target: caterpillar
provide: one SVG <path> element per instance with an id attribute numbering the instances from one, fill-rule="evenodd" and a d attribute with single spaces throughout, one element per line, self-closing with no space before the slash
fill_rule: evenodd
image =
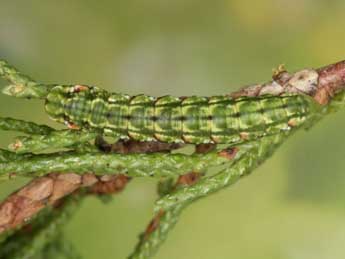
<path id="1" fill-rule="evenodd" d="M 158 141 L 172 143 L 190 143 L 194 144 L 207 143 L 222 143 L 226 144 L 255 139 L 267 135 L 277 134 L 282 131 L 287 131 L 304 123 L 315 105 L 314 101 L 310 97 L 294 94 L 285 94 L 278 96 L 266 95 L 258 97 L 241 97 L 236 99 L 226 95 L 221 96 L 205 97 L 194 96 L 188 97 L 181 97 L 165 96 L 157 98 L 145 95 L 130 96 L 123 94 L 111 93 L 96 87 L 78 85 L 72 86 L 57 85 L 53 88 L 46 97 L 45 110 L 52 119 L 67 124 L 72 128 L 89 128 L 102 129 L 106 133 L 122 138 L 128 138 L 140 141 Z"/>

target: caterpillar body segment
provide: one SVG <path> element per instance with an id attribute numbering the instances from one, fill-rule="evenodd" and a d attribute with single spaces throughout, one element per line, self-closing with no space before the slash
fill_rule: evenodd
<path id="1" fill-rule="evenodd" d="M 172 143 L 190 143 L 194 144 L 207 143 L 235 143 L 245 140 L 249 140 L 286 131 L 301 125 L 313 114 L 312 110 L 320 108 L 309 96 L 293 94 L 286 94 L 278 96 L 267 95 L 258 97 L 243 97 L 235 99 L 229 96 L 197 97 L 199 96 L 183 97 L 164 96 L 157 98 L 145 95 L 131 96 L 123 94 L 109 93 L 104 90 L 95 87 L 81 86 L 55 86 L 46 97 L 45 109 L 52 119 L 64 123 L 80 127 L 98 128 L 122 138 L 129 138 L 141 141 L 151 141 L 155 140 Z"/>

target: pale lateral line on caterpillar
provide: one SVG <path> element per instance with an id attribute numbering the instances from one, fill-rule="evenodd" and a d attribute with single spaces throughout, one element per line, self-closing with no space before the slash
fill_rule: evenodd
<path id="1" fill-rule="evenodd" d="M 172 143 L 190 143 L 194 144 L 207 143 L 222 143 L 226 144 L 255 139 L 267 135 L 277 134 L 299 126 L 306 120 L 311 112 L 317 105 L 311 98 L 300 94 L 284 94 L 279 96 L 267 95 L 256 97 L 246 97 L 234 98 L 226 95 L 222 96 L 204 97 L 193 96 L 180 98 L 171 96 L 165 96 L 158 98 L 145 95 L 139 95 L 131 97 L 125 94 L 109 93 L 99 88 L 81 85 L 73 86 L 55 86 L 49 93 L 46 98 L 45 110 L 54 120 L 68 124 L 72 128 L 92 128 L 103 129 L 107 135 L 111 135 L 121 138 L 129 138 L 141 141 L 151 141 L 155 140 Z"/>

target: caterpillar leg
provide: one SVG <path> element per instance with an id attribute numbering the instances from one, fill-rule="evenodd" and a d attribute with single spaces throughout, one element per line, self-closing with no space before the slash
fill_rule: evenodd
<path id="1" fill-rule="evenodd" d="M 88 91 L 90 88 L 88 86 L 82 85 L 76 85 L 72 87 L 71 90 L 72 93 L 76 93 L 84 91 Z"/>
<path id="2" fill-rule="evenodd" d="M 71 122 L 65 121 L 65 125 L 66 125 L 68 129 L 73 130 L 79 130 L 80 129 L 80 125 L 79 127 L 78 125 Z"/>

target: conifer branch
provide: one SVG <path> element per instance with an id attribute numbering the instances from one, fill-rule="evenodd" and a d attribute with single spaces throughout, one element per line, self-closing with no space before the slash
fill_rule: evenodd
<path id="1" fill-rule="evenodd" d="M 292 121 L 289 125 L 293 130 L 242 143 L 234 143 L 226 149 L 218 149 L 214 146 L 198 145 L 195 154 L 171 153 L 172 150 L 180 147 L 180 145 L 163 143 L 123 141 L 110 145 L 104 142 L 100 136 L 105 133 L 100 131 L 82 130 L 56 130 L 47 126 L 9 118 L 0 118 L 0 129 L 23 132 L 29 136 L 19 137 L 9 146 L 9 150 L 0 149 L 0 179 L 15 175 L 37 177 L 27 186 L 7 198 L 0 206 L 0 230 L 4 235 L 0 251 L 0 257 L 12 256 L 11 258 L 46 254 L 50 251 L 48 239 L 57 241 L 52 247 L 58 247 L 59 242 L 57 237 L 49 234 L 51 229 L 61 225 L 53 223 L 60 218 L 63 219 L 62 215 L 54 212 L 48 213 L 55 220 L 44 219 L 45 223 L 38 221 L 31 221 L 37 230 L 31 233 L 33 238 L 29 239 L 22 231 L 15 231 L 23 225 L 24 219 L 34 217 L 39 212 L 45 209 L 49 210 L 47 204 L 53 205 L 64 197 L 75 191 L 87 186 L 90 193 L 100 194 L 116 192 L 119 186 L 115 184 L 114 179 L 127 180 L 131 177 L 153 177 L 161 179 L 160 190 L 160 197 L 154 208 L 155 216 L 142 236 L 131 258 L 148 258 L 154 255 L 180 217 L 182 211 L 195 201 L 230 186 L 246 175 L 250 173 L 274 152 L 280 144 L 284 142 L 290 134 L 298 129 Z M 345 60 L 319 69 L 306 69 L 290 74 L 280 66 L 273 76 L 273 80 L 266 83 L 249 86 L 231 94 L 234 99 L 244 96 L 256 97 L 268 94 L 277 95 L 292 93 L 311 97 L 318 109 L 313 110 L 302 127 L 309 127 L 328 114 L 341 108 L 345 103 Z M 4 61 L 0 61 L 0 76 L 11 83 L 2 92 L 19 98 L 45 98 L 53 85 L 40 84 L 17 70 Z M 206 176 L 208 168 L 224 166 L 216 175 Z M 53 150 L 49 155 L 44 153 Z"/>

